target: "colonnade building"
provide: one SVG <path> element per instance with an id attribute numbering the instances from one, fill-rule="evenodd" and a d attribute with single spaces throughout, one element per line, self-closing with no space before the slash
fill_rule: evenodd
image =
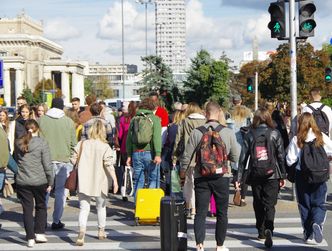
<path id="1" fill-rule="evenodd" d="M 78 97 L 84 101 L 84 71 L 85 65 L 79 62 L 67 61 L 62 60 L 63 49 L 62 46 L 48 39 L 43 36 L 43 25 L 41 21 L 34 20 L 21 12 L 15 19 L 0 18 L 0 58 L 3 62 L 3 88 L 0 88 L 0 95 L 4 97 L 4 100 L 7 106 L 12 106 L 16 105 L 16 98 L 21 95 L 23 89 L 26 88 L 34 89 L 38 82 L 44 79 L 53 79 L 57 88 L 61 89 L 65 103 L 69 104 L 72 97 Z"/>

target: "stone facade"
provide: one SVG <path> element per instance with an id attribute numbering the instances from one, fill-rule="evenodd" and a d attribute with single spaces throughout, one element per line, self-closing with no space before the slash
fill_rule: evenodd
<path id="1" fill-rule="evenodd" d="M 16 98 L 21 95 L 23 89 L 26 88 L 34 89 L 38 82 L 44 78 L 55 80 L 57 87 L 61 89 L 64 96 L 65 104 L 69 104 L 71 97 L 77 96 L 84 101 L 84 65 L 78 62 L 69 62 L 61 60 L 61 56 L 63 52 L 62 46 L 54 42 L 43 37 L 43 28 L 42 23 L 34 20 L 22 13 L 13 19 L 0 19 L 0 57 L 4 62 L 4 87 L 0 92 L 4 97 L 7 106 L 12 106 L 16 104 Z M 61 78 L 54 79 L 54 76 L 61 74 Z M 71 79 L 72 83 L 69 83 L 69 79 Z M 68 78 L 70 74 L 72 78 Z"/>

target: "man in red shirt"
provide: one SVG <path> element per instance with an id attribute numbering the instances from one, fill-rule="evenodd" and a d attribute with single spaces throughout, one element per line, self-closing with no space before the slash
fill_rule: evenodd
<path id="1" fill-rule="evenodd" d="M 158 93 L 154 92 L 150 94 L 151 99 L 155 102 L 157 103 L 157 109 L 155 113 L 155 115 L 161 119 L 162 133 L 162 145 L 164 145 L 166 139 L 167 133 L 167 127 L 169 123 L 169 116 L 167 111 L 164 107 L 160 106 L 160 101 L 158 95 Z"/>

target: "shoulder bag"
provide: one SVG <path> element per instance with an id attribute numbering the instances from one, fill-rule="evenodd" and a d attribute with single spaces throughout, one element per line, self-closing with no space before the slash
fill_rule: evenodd
<path id="1" fill-rule="evenodd" d="M 78 165 L 81 157 L 83 146 L 83 142 L 82 142 L 80 147 L 76 163 L 73 168 L 73 169 L 70 173 L 66 181 L 65 186 L 68 190 L 72 192 L 77 190 L 78 182 Z"/>

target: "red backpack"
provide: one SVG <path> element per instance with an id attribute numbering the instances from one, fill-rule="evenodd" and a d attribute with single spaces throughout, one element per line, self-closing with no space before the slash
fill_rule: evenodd
<path id="1" fill-rule="evenodd" d="M 221 138 L 219 133 L 225 126 L 219 125 L 214 129 L 211 125 L 207 128 L 204 126 L 198 127 L 197 129 L 202 132 L 203 135 L 199 144 L 197 148 L 196 155 L 196 164 L 202 176 L 222 175 L 228 173 L 227 160 L 227 153 L 225 144 Z"/>

